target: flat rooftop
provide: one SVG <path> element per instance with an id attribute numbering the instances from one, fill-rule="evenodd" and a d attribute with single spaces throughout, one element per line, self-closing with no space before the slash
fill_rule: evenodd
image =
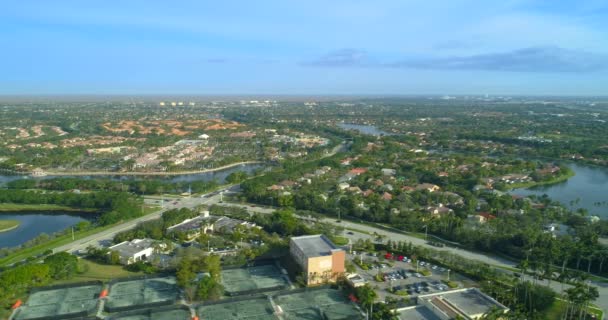
<path id="1" fill-rule="evenodd" d="M 292 242 L 303 252 L 305 256 L 309 257 L 324 256 L 331 255 L 332 250 L 338 249 L 332 242 L 323 235 L 308 235 L 306 236 L 295 237 L 291 238 Z"/>
<path id="2" fill-rule="evenodd" d="M 467 289 L 450 291 L 432 295 L 420 296 L 419 299 L 433 300 L 439 298 L 441 301 L 438 306 L 445 304 L 456 308 L 468 316 L 477 316 L 485 313 L 494 307 L 506 310 L 508 309 L 506 307 L 490 297 L 484 294 L 475 288 L 469 288 Z"/>
<path id="3" fill-rule="evenodd" d="M 133 255 L 149 248 L 153 246 L 155 240 L 147 239 L 135 239 L 131 241 L 126 241 L 113 246 L 109 247 L 109 250 L 116 251 L 122 256 L 133 256 Z"/>
<path id="4" fill-rule="evenodd" d="M 424 306 L 415 306 L 417 307 L 410 308 L 403 310 L 397 312 L 398 316 L 400 320 L 442 320 L 434 314 L 431 310 Z"/>

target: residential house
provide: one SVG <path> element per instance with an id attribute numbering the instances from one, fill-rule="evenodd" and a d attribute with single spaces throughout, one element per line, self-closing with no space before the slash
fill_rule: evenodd
<path id="1" fill-rule="evenodd" d="M 430 206 L 426 208 L 426 211 L 430 214 L 434 216 L 439 216 L 447 214 L 453 213 L 453 210 L 450 208 L 444 206 L 441 203 L 436 206 Z"/>
<path id="2" fill-rule="evenodd" d="M 387 176 L 392 176 L 396 175 L 396 171 L 395 169 L 383 168 L 382 170 L 381 168 L 382 175 Z"/>
<path id="3" fill-rule="evenodd" d="M 416 190 L 423 191 L 421 190 L 425 190 L 429 192 L 434 192 L 440 190 L 440 187 L 434 184 L 426 183 L 421 183 L 423 184 L 419 184 L 416 186 Z"/>
<path id="4" fill-rule="evenodd" d="M 347 189 L 351 186 L 348 183 L 344 182 L 338 184 L 338 189 L 342 191 Z"/>
<path id="5" fill-rule="evenodd" d="M 382 196 L 382 199 L 386 201 L 391 201 L 393 199 L 393 195 L 391 193 L 385 192 L 384 192 Z"/>

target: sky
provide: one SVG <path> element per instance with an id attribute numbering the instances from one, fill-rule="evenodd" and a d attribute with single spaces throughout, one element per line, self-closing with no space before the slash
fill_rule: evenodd
<path id="1" fill-rule="evenodd" d="M 0 95 L 91 94 L 203 94 L 366 95 L 456 94 L 530 95 L 608 95 L 608 0 L 395 0 L 332 0 L 186 1 L 125 0 L 83 1 L 10 0 L 4 2 L 0 14 Z"/>

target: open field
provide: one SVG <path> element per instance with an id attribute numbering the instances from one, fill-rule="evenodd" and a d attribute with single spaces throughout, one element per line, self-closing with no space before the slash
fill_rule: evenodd
<path id="1" fill-rule="evenodd" d="M 131 272 L 126 270 L 121 266 L 117 265 L 107 265 L 101 264 L 83 259 L 78 260 L 80 264 L 79 268 L 83 271 L 79 273 L 71 279 L 56 282 L 59 284 L 92 281 L 99 281 L 106 282 L 113 279 L 117 279 L 138 276 L 142 275 L 142 273 Z"/>
<path id="2" fill-rule="evenodd" d="M 16 228 L 20 225 L 20 222 L 16 220 L 0 220 L 0 232 L 3 232 L 12 230 Z"/>

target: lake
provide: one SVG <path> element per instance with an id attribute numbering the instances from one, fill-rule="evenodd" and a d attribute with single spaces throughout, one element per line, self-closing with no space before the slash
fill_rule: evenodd
<path id="1" fill-rule="evenodd" d="M 590 214 L 597 215 L 603 219 L 608 219 L 608 168 L 597 167 L 573 164 L 567 165 L 577 174 L 567 181 L 555 184 L 542 186 L 526 189 L 515 189 L 511 193 L 522 196 L 535 195 L 539 196 L 546 194 L 552 199 L 560 202 L 567 207 L 576 209 L 581 208 L 587 209 Z M 579 198 L 579 202 L 571 206 L 571 201 L 575 201 Z M 597 203 L 604 203 L 598 206 Z"/>
<path id="2" fill-rule="evenodd" d="M 243 165 L 232 167 L 226 169 L 201 173 L 178 175 L 169 175 L 165 176 L 157 175 L 152 175 L 148 176 L 144 175 L 122 175 L 118 174 L 114 175 L 110 174 L 106 175 L 84 176 L 76 176 L 64 175 L 35 177 L 25 176 L 18 176 L 0 175 L 0 185 L 14 180 L 23 179 L 35 179 L 39 180 L 59 178 L 99 179 L 109 179 L 117 181 L 152 179 L 157 179 L 170 182 L 181 182 L 204 181 L 209 181 L 216 180 L 220 183 L 224 183 L 227 176 L 233 172 L 242 171 L 251 174 L 257 170 L 266 168 L 267 166 L 263 164 L 243 164 Z"/>
<path id="3" fill-rule="evenodd" d="M 377 127 L 370 125 L 364 125 L 348 123 L 338 123 L 337 125 L 341 128 L 347 130 L 356 130 L 364 134 L 375 135 L 373 136 L 387 135 L 391 135 L 391 133 L 386 132 L 377 128 Z"/>
<path id="4" fill-rule="evenodd" d="M 21 212 L 6 212 L 0 213 L 0 220 L 16 220 L 20 221 L 20 225 L 15 229 L 5 232 L 0 232 L 0 248 L 7 247 L 12 247 L 20 245 L 36 237 L 42 233 L 50 234 L 67 229 L 71 226 L 76 224 L 81 221 L 87 220 L 80 216 L 60 211 L 37 211 L 33 212 L 27 211 Z"/>

